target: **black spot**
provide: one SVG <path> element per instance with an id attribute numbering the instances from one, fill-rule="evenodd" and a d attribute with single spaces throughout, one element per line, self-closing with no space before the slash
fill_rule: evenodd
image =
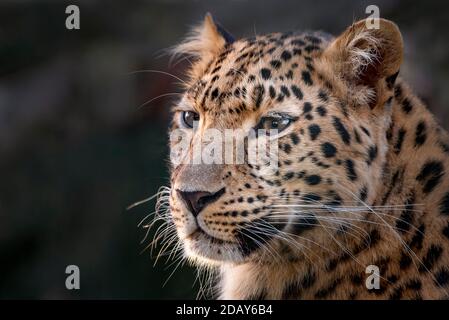
<path id="1" fill-rule="evenodd" d="M 443 249 L 441 246 L 432 244 L 428 250 L 425 256 L 422 260 L 422 264 L 420 265 L 419 270 L 421 272 L 427 272 L 427 271 L 432 269 L 434 265 L 439 259 L 443 251 Z"/>
<path id="2" fill-rule="evenodd" d="M 212 83 L 218 80 L 220 78 L 218 77 L 220 76 L 216 75 L 211 79 L 211 83 Z"/>
<path id="3" fill-rule="evenodd" d="M 313 193 L 308 193 L 310 194 L 307 194 L 303 196 L 303 200 L 306 202 L 317 202 L 321 200 L 322 199 L 321 196 L 318 195 Z"/>
<path id="4" fill-rule="evenodd" d="M 304 177 L 306 173 L 304 170 L 302 171 L 300 171 L 297 175 L 298 178 L 300 179 L 304 178 Z"/>
<path id="5" fill-rule="evenodd" d="M 345 166 L 347 174 L 347 176 L 351 181 L 355 181 L 357 179 L 357 175 L 355 170 L 355 166 L 354 162 L 350 159 L 347 159 L 345 162 Z"/>
<path id="6" fill-rule="evenodd" d="M 440 210 L 441 214 L 445 215 L 449 215 L 449 192 L 445 194 L 445 195 L 441 201 L 440 206 Z"/>
<path id="7" fill-rule="evenodd" d="M 327 297 L 334 292 L 338 286 L 342 281 L 342 279 L 340 278 L 338 278 L 334 280 L 325 288 L 318 290 L 315 295 L 315 298 L 322 299 Z"/>
<path id="8" fill-rule="evenodd" d="M 406 130 L 402 128 L 398 131 L 398 137 L 394 147 L 394 150 L 395 154 L 399 154 L 401 151 L 404 140 L 405 134 L 406 134 Z"/>
<path id="9" fill-rule="evenodd" d="M 449 223 L 443 228 L 442 232 L 445 237 L 449 239 Z"/>
<path id="10" fill-rule="evenodd" d="M 313 51 L 321 49 L 317 46 L 313 45 L 308 45 L 310 46 L 307 46 L 304 48 L 307 53 L 309 53 Z"/>
<path id="11" fill-rule="evenodd" d="M 312 81 L 310 73 L 307 71 L 302 71 L 302 79 L 306 85 L 310 86 L 313 85 L 313 81 Z"/>
<path id="12" fill-rule="evenodd" d="M 245 183 L 244 186 L 249 189 L 251 188 L 251 185 L 249 183 Z"/>
<path id="13" fill-rule="evenodd" d="M 281 54 L 281 59 L 285 61 L 286 61 L 290 60 L 292 56 L 290 52 L 286 50 L 284 50 Z"/>
<path id="14" fill-rule="evenodd" d="M 313 107 L 311 103 L 309 102 L 305 102 L 303 108 L 303 112 L 305 113 L 309 113 L 312 109 Z"/>
<path id="15" fill-rule="evenodd" d="M 253 92 L 254 97 L 254 101 L 256 108 L 259 108 L 261 105 L 265 93 L 265 89 L 263 85 L 257 85 L 254 89 L 254 94 Z"/>
<path id="16" fill-rule="evenodd" d="M 393 88 L 394 84 L 399 73 L 399 71 L 394 74 L 386 78 L 387 87 L 390 91 Z"/>
<path id="17" fill-rule="evenodd" d="M 318 95 L 319 99 L 320 99 L 325 102 L 327 102 L 328 101 L 328 97 L 326 93 L 322 91 L 320 91 Z"/>
<path id="18" fill-rule="evenodd" d="M 398 99 L 402 96 L 402 89 L 399 85 L 395 87 L 394 94 L 395 98 Z"/>
<path id="19" fill-rule="evenodd" d="M 321 145 L 321 149 L 325 157 L 328 158 L 334 157 L 337 151 L 336 147 L 331 143 L 327 142 L 326 142 Z"/>
<path id="20" fill-rule="evenodd" d="M 427 137 L 426 132 L 426 125 L 424 121 L 420 121 L 416 128 L 415 137 L 415 145 L 416 147 L 421 146 L 425 142 Z"/>
<path id="21" fill-rule="evenodd" d="M 378 149 L 376 145 L 373 145 L 372 147 L 371 145 L 368 151 L 368 159 L 366 161 L 368 165 L 371 165 L 373 161 L 374 161 L 377 156 L 378 152 Z"/>
<path id="22" fill-rule="evenodd" d="M 302 50 L 297 48 L 293 49 L 293 54 L 296 55 L 301 55 L 302 54 Z"/>
<path id="23" fill-rule="evenodd" d="M 326 108 L 322 106 L 318 106 L 316 110 L 319 115 L 323 117 L 326 116 L 327 112 Z"/>
<path id="24" fill-rule="evenodd" d="M 326 198 L 330 200 L 326 202 L 325 205 L 331 207 L 337 207 L 342 205 L 343 200 L 335 191 L 331 190 L 332 191 L 329 191 Z"/>
<path id="25" fill-rule="evenodd" d="M 247 57 L 249 53 L 247 52 L 243 54 L 238 57 L 235 61 L 235 63 L 237 63 L 241 61 Z"/>
<path id="26" fill-rule="evenodd" d="M 402 110 L 407 114 L 411 112 L 413 108 L 412 104 L 410 103 L 409 99 L 405 98 L 402 103 Z"/>
<path id="27" fill-rule="evenodd" d="M 422 286 L 422 284 L 420 280 L 416 279 L 411 279 L 405 284 L 406 288 L 413 290 L 420 290 Z"/>
<path id="28" fill-rule="evenodd" d="M 321 130 L 319 126 L 315 124 L 313 124 L 308 127 L 308 128 L 310 136 L 312 141 L 316 139 L 319 135 L 321 132 Z"/>
<path id="29" fill-rule="evenodd" d="M 276 92 L 273 86 L 270 86 L 269 88 L 269 92 L 270 98 L 274 99 L 276 96 Z"/>
<path id="30" fill-rule="evenodd" d="M 291 226 L 292 229 L 290 233 L 295 235 L 299 235 L 303 233 L 305 231 L 312 229 L 317 225 L 318 225 L 318 221 L 317 220 L 313 214 L 305 214 L 298 217 L 296 217 L 292 223 Z"/>
<path id="31" fill-rule="evenodd" d="M 285 153 L 289 154 L 291 151 L 291 145 L 289 144 L 284 144 L 280 147 Z"/>
<path id="32" fill-rule="evenodd" d="M 366 127 L 362 126 L 361 127 L 362 130 L 369 138 L 371 135 L 369 131 Z"/>
<path id="33" fill-rule="evenodd" d="M 449 144 L 441 141 L 439 143 L 441 148 L 444 153 L 448 153 L 449 155 Z"/>
<path id="34" fill-rule="evenodd" d="M 310 185 L 316 185 L 320 183 L 321 181 L 321 177 L 318 175 L 309 175 L 311 176 L 307 176 L 305 180 L 306 180 L 306 182 Z"/>
<path id="35" fill-rule="evenodd" d="M 311 287 L 315 282 L 316 281 L 316 277 L 314 272 L 309 271 L 309 272 L 306 273 L 301 281 L 301 284 L 303 288 L 307 289 Z"/>
<path id="36" fill-rule="evenodd" d="M 357 143 L 361 144 L 362 142 L 359 132 L 354 128 L 354 133 L 355 139 Z"/>
<path id="37" fill-rule="evenodd" d="M 280 68 L 282 64 L 280 60 L 272 60 L 270 63 L 273 68 L 278 69 Z"/>
<path id="38" fill-rule="evenodd" d="M 281 91 L 286 97 L 290 97 L 290 92 L 286 86 L 282 85 L 281 87 Z"/>
<path id="39" fill-rule="evenodd" d="M 362 285 L 363 283 L 364 278 L 363 277 L 361 274 L 354 274 L 350 276 L 351 282 L 356 285 Z"/>
<path id="40" fill-rule="evenodd" d="M 263 79 L 266 80 L 270 79 L 271 77 L 271 72 L 270 70 L 266 68 L 262 68 L 260 72 Z"/>
<path id="41" fill-rule="evenodd" d="M 444 168 L 442 163 L 438 161 L 427 161 L 422 168 L 420 174 L 415 178 L 420 182 L 424 183 L 423 190 L 424 193 L 430 193 L 439 183 L 444 174 Z"/>
<path id="42" fill-rule="evenodd" d="M 423 239 L 424 241 L 425 225 L 423 224 L 421 224 L 419 228 L 416 231 L 409 245 L 410 248 L 415 248 L 419 250 L 422 249 Z"/>
<path id="43" fill-rule="evenodd" d="M 299 298 L 301 296 L 302 290 L 310 288 L 315 282 L 316 281 L 316 277 L 314 272 L 310 271 L 308 271 L 303 277 L 300 281 L 294 281 L 288 284 L 283 291 L 282 298 L 284 300 L 295 299 L 295 300 Z"/>
<path id="44" fill-rule="evenodd" d="M 293 178 L 294 176 L 294 172 L 290 172 L 292 171 L 288 172 L 285 174 L 284 173 L 283 179 L 285 180 L 289 180 Z"/>
<path id="45" fill-rule="evenodd" d="M 212 74 L 216 73 L 217 72 L 221 69 L 221 65 L 219 65 L 212 70 Z"/>
<path id="46" fill-rule="evenodd" d="M 348 106 L 344 103 L 341 101 L 339 101 L 338 106 L 341 110 L 345 117 L 347 118 L 349 114 L 348 110 Z"/>
<path id="47" fill-rule="evenodd" d="M 292 85 L 291 88 L 292 91 L 295 96 L 298 100 L 302 100 L 303 98 L 303 94 L 299 87 L 295 86 L 297 85 Z"/>
<path id="48" fill-rule="evenodd" d="M 394 284 L 395 283 L 399 280 L 398 276 L 394 275 L 391 275 L 387 277 L 387 279 L 390 283 Z"/>
<path id="49" fill-rule="evenodd" d="M 435 284 L 439 286 L 443 286 L 449 283 L 449 268 L 448 270 L 445 266 L 435 273 Z"/>
<path id="50" fill-rule="evenodd" d="M 219 92 L 218 88 L 215 88 L 211 93 L 211 99 L 213 100 L 218 97 Z"/>
<path id="51" fill-rule="evenodd" d="M 300 284 L 296 282 L 291 282 L 293 283 L 289 283 L 284 289 L 282 295 L 282 300 L 295 300 L 299 298 L 300 297 L 302 288 L 301 288 Z"/>
<path id="52" fill-rule="evenodd" d="M 316 37 L 317 36 L 308 35 L 304 37 L 306 38 L 305 39 L 309 41 L 314 44 L 318 44 L 321 43 L 321 39 Z"/>
<path id="53" fill-rule="evenodd" d="M 349 133 L 346 128 L 343 124 L 340 119 L 334 116 L 333 119 L 333 124 L 335 128 L 339 134 L 343 142 L 347 145 L 351 144 L 350 143 L 351 138 Z"/>
<path id="54" fill-rule="evenodd" d="M 292 45 L 303 46 L 305 45 L 305 42 L 301 39 L 295 39 L 290 42 Z"/>
<path id="55" fill-rule="evenodd" d="M 368 190 L 366 186 L 365 186 L 360 190 L 359 197 L 362 202 L 365 202 L 367 198 L 368 194 Z"/>
<path id="56" fill-rule="evenodd" d="M 239 231 L 236 236 L 240 246 L 240 250 L 245 257 L 251 254 L 251 253 L 267 243 L 270 239 L 276 235 L 277 231 L 285 227 L 285 223 L 273 224 L 262 218 L 257 220 L 257 224 L 251 223 L 253 222 L 244 223 Z M 270 229 L 270 233 L 261 233 L 258 231 L 262 228 Z M 257 239 L 254 238 L 254 234 L 258 234 Z"/>
<path id="57" fill-rule="evenodd" d="M 397 228 L 399 232 L 404 233 L 410 229 L 414 216 L 414 209 L 415 195 L 416 194 L 412 193 L 405 203 L 405 208 L 396 222 L 396 228 Z"/>
<path id="58" fill-rule="evenodd" d="M 401 270 L 405 270 L 406 269 L 411 265 L 412 261 L 411 256 L 410 258 L 410 253 L 402 252 L 400 259 L 399 264 Z"/>
<path id="59" fill-rule="evenodd" d="M 299 139 L 298 135 L 295 133 L 291 133 L 290 136 L 291 139 L 293 144 L 296 145 L 298 144 L 300 140 Z"/>

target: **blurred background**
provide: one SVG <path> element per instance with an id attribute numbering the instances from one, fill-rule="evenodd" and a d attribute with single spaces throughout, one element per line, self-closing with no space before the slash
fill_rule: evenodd
<path id="1" fill-rule="evenodd" d="M 153 210 L 154 202 L 148 202 L 127 212 L 125 207 L 155 193 L 159 187 L 168 183 L 166 138 L 170 106 L 180 89 L 175 78 L 163 74 L 132 71 L 153 69 L 168 72 L 183 78 L 186 64 L 170 66 L 164 50 L 182 40 L 189 28 L 200 21 L 207 11 L 238 38 L 268 32 L 307 29 L 318 29 L 337 34 L 355 20 L 366 17 L 365 9 L 368 4 L 377 4 L 382 17 L 394 20 L 403 32 L 405 43 L 405 64 L 401 73 L 442 122 L 445 128 L 449 128 L 448 86 L 449 82 L 449 50 L 448 5 L 443 1 L 416 2 L 395 0 L 373 1 L 274 0 L 192 1 L 170 0 L 148 1 L 100 1 L 0 0 L 0 298 L 60 299 L 195 298 L 197 290 L 194 269 L 185 266 L 177 270 L 167 284 L 163 286 L 175 266 L 163 259 L 156 264 L 148 251 L 141 252 L 149 241 L 139 244 L 146 232 L 136 225 Z M 65 287 L 65 267 L 71 264 L 79 266 L 81 273 L 81 289 L 68 291 Z M 71 3 L 80 7 L 81 30 L 66 30 L 65 25 L 65 9 Z M 142 107 L 138 107 L 151 99 L 156 99 Z"/>

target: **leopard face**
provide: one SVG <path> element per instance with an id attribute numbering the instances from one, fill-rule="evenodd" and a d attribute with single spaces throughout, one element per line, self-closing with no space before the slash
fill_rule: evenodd
<path id="1" fill-rule="evenodd" d="M 350 228 L 366 232 L 366 226 L 357 222 L 357 212 L 349 209 L 364 207 L 375 199 L 381 183 L 382 170 L 386 160 L 386 138 L 391 118 L 390 102 L 393 95 L 392 87 L 400 65 L 402 52 L 401 41 L 376 41 L 400 36 L 392 23 L 382 21 L 383 29 L 373 36 L 368 35 L 363 25 L 349 30 L 336 39 L 320 33 L 277 33 L 236 41 L 208 16 L 195 35 L 180 46 L 178 50 L 194 55 L 195 61 L 190 71 L 184 95 L 174 109 L 172 131 L 181 129 L 190 133 L 192 142 L 186 154 L 192 155 L 193 141 L 208 145 L 202 141 L 207 130 L 241 129 L 245 131 L 256 128 L 277 129 L 276 141 L 278 146 L 276 170 L 268 170 L 263 164 L 255 165 L 247 162 L 220 164 L 191 163 L 173 164 L 171 170 L 170 212 L 180 240 L 188 257 L 200 263 L 212 264 L 295 259 L 307 259 L 309 243 L 318 243 L 324 247 L 333 241 L 334 235 Z M 393 59 L 378 59 L 372 68 L 369 63 L 375 54 L 396 50 L 399 54 Z M 295 254 L 286 249 L 286 244 L 295 249 Z M 177 141 L 171 141 L 171 149 L 176 148 Z"/>

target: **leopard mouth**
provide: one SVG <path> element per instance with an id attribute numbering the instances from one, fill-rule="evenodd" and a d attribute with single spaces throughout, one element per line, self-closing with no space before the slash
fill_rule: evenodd
<path id="1" fill-rule="evenodd" d="M 211 243 L 216 245 L 235 244 L 237 244 L 234 242 L 221 239 L 220 239 L 209 234 L 200 227 L 199 227 L 185 238 L 194 241 L 202 240 L 205 239 Z M 202 239 L 199 238 L 204 238 Z"/>
<path id="2" fill-rule="evenodd" d="M 220 239 L 209 234 L 201 228 L 198 228 L 186 237 L 184 243 L 188 255 L 201 261 L 202 262 L 217 264 L 223 262 L 242 262 L 245 258 L 242 252 L 241 245 L 237 242 Z"/>
<path id="3" fill-rule="evenodd" d="M 274 237 L 275 233 L 270 235 L 266 233 L 262 234 L 254 233 L 254 225 L 250 223 L 244 227 L 245 228 L 236 234 L 236 240 L 232 241 L 220 239 L 209 234 L 200 227 L 199 227 L 185 238 L 185 242 L 187 245 L 187 251 L 194 256 L 204 258 L 218 262 L 230 261 L 236 263 L 250 260 L 254 253 L 265 247 Z M 286 226 L 283 224 L 279 226 L 277 231 Z M 265 220 L 263 219 L 258 219 L 259 224 Z"/>

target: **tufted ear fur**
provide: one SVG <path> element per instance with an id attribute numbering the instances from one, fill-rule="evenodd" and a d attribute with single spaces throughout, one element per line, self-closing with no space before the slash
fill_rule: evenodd
<path id="1" fill-rule="evenodd" d="M 368 29 L 366 25 L 366 20 L 362 20 L 356 23 L 351 26 L 332 42 L 323 54 L 323 59 L 327 65 L 333 66 L 331 71 L 336 81 L 342 80 L 350 92 L 346 92 L 346 96 L 351 98 L 355 104 L 368 104 L 373 108 L 379 105 L 383 105 L 387 99 L 387 92 L 392 89 L 397 75 L 402 62 L 403 52 L 403 42 L 402 37 L 398 28 L 393 22 L 383 19 L 379 19 L 379 29 Z"/>
<path id="2" fill-rule="evenodd" d="M 216 55 L 225 47 L 225 45 L 234 42 L 233 36 L 226 31 L 221 25 L 215 22 L 211 14 L 207 13 L 202 23 L 193 29 L 189 36 L 180 44 L 173 49 L 173 53 L 176 55 L 182 55 L 184 54 L 192 56 L 199 59 L 207 59 Z"/>

